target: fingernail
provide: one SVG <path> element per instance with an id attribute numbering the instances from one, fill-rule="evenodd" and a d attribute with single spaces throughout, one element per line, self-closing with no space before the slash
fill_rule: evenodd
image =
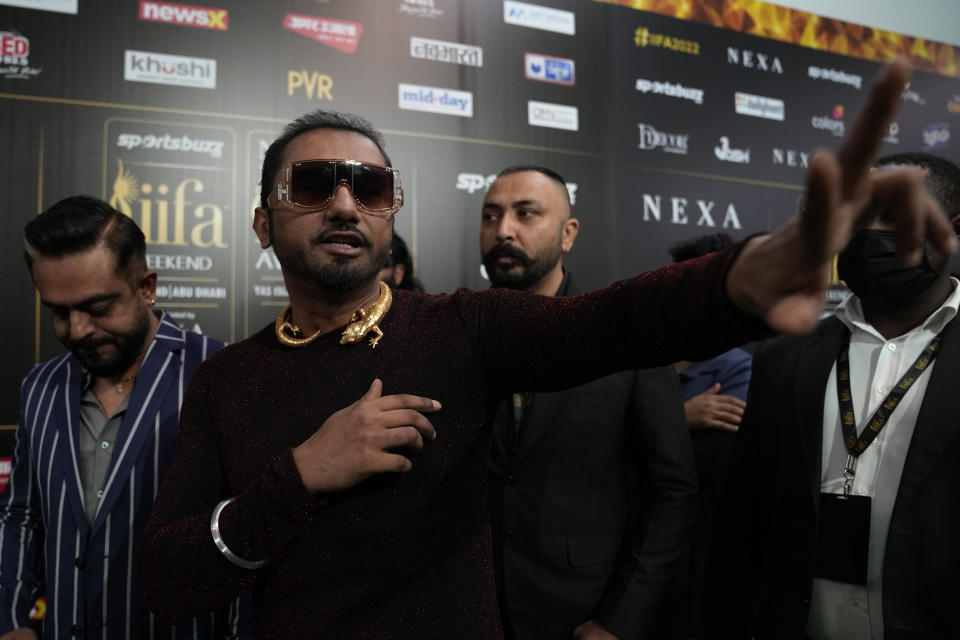
<path id="1" fill-rule="evenodd" d="M 436 409 L 440 409 L 443 407 L 442 406 L 439 402 L 435 400 L 431 400 L 433 408 Z"/>

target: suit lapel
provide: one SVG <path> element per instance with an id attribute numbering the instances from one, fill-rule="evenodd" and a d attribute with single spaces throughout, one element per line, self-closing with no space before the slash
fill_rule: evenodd
<path id="1" fill-rule="evenodd" d="M 120 429 L 104 487 L 104 492 L 93 527 L 94 532 L 101 526 L 130 481 L 131 474 L 145 444 L 154 441 L 154 430 L 162 408 L 175 381 L 180 377 L 182 351 L 185 341 L 183 330 L 176 326 L 165 313 L 162 319 L 139 372 Z"/>
<path id="2" fill-rule="evenodd" d="M 815 505 L 819 504 L 815 497 L 820 493 L 822 456 L 823 420 L 823 408 L 827 382 L 831 370 L 839 352 L 841 341 L 846 329 L 842 322 L 832 316 L 821 323 L 811 339 L 803 344 L 798 357 L 795 384 L 795 404 L 797 415 L 797 425 L 806 467 L 811 497 Z"/>
<path id="3" fill-rule="evenodd" d="M 533 403 L 520 426 L 519 438 L 517 449 L 513 457 L 513 464 L 518 464 L 531 449 L 552 423 L 563 404 L 564 393 L 540 393 L 535 395 Z"/>
<path id="4" fill-rule="evenodd" d="M 960 425 L 951 408 L 952 394 L 956 392 L 956 381 L 960 375 L 960 321 L 955 318 L 947 326 L 941 350 L 935 361 L 907 453 L 896 500 L 898 504 L 907 499 L 914 493 L 937 462 L 950 441 L 957 436 Z"/>
<path id="5" fill-rule="evenodd" d="M 54 395 L 55 402 L 62 402 L 62 406 L 54 407 L 53 415 L 56 417 L 59 434 L 54 469 L 62 475 L 66 488 L 68 504 L 78 529 L 84 531 L 87 527 L 87 520 L 84 505 L 80 466 L 79 430 L 83 428 L 80 422 L 80 403 L 83 367 L 75 357 L 70 356 L 62 370 L 63 393 Z"/>

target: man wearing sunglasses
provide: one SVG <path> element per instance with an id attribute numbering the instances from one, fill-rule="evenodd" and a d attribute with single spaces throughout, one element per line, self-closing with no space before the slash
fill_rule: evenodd
<path id="1" fill-rule="evenodd" d="M 730 251 L 678 265 L 573 298 L 551 298 L 504 290 L 460 291 L 443 297 L 389 290 L 375 278 L 389 251 L 393 216 L 402 203 L 402 189 L 378 135 L 365 120 L 317 111 L 290 124 L 269 149 L 264 160 L 261 201 L 253 225 L 262 247 L 274 247 L 292 303 L 270 327 L 213 355 L 195 374 L 182 409 L 180 450 L 161 491 L 140 551 L 144 593 L 160 618 L 179 619 L 226 602 L 252 586 L 257 638 L 501 638 L 492 570 L 486 482 L 492 415 L 502 396 L 514 390 L 551 391 L 578 385 L 614 371 L 706 358 L 768 331 L 797 332 L 812 329 L 822 306 L 831 257 L 845 244 L 869 199 L 899 198 L 910 205 L 900 210 L 901 253 L 908 256 L 925 234 L 947 252 L 955 249 L 951 231 L 914 171 L 868 176 L 869 165 L 886 132 L 909 73 L 903 63 L 889 66 L 838 158 L 824 151 L 812 161 L 806 211 L 773 234 L 757 237 Z"/>

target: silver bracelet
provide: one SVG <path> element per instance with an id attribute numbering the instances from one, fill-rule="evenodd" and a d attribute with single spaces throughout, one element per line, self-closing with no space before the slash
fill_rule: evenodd
<path id="1" fill-rule="evenodd" d="M 268 563 L 268 560 L 251 561 L 244 559 L 232 552 L 221 537 L 219 526 L 219 517 L 224 508 L 235 499 L 231 497 L 220 502 L 216 507 L 213 512 L 210 523 L 210 528 L 214 544 L 226 559 L 232 563 L 242 568 L 252 570 L 261 568 Z"/>

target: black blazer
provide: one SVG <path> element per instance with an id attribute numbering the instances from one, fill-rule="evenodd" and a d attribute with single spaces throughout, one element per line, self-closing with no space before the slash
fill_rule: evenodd
<path id="1" fill-rule="evenodd" d="M 671 369 L 621 372 L 564 392 L 536 394 L 522 419 L 516 440 L 507 413 L 511 403 L 503 402 L 496 421 L 491 466 L 491 495 L 494 545 L 501 610 L 508 638 L 570 638 L 573 628 L 593 617 L 622 638 L 663 637 L 661 629 L 675 622 L 683 584 L 682 557 L 695 516 L 696 474 L 676 376 Z M 561 296 L 575 292 L 566 274 Z"/>
<path id="2" fill-rule="evenodd" d="M 821 471 L 823 406 L 827 380 L 847 327 L 831 316 L 807 337 L 777 339 L 757 351 L 746 411 L 719 507 L 712 552 L 703 597 L 702 638 L 803 638 L 809 610 L 815 552 Z M 960 379 L 960 323 L 956 319 L 949 324 L 924 397 L 908 452 L 887 536 L 882 585 L 885 640 L 947 638 L 960 638 L 960 616 L 955 608 L 960 586 L 960 423 L 953 403 Z"/>

